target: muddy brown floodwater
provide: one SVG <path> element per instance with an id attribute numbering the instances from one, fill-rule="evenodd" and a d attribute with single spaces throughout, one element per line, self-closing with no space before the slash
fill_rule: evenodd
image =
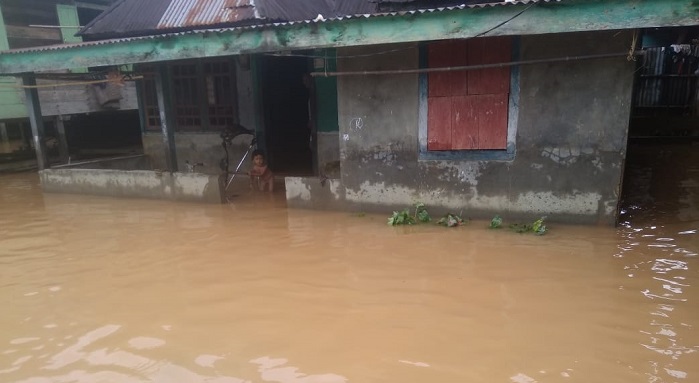
<path id="1" fill-rule="evenodd" d="M 386 216 L 285 209 L 284 196 L 241 196 L 229 205 L 207 205 L 66 195 L 42 195 L 35 173 L 0 175 L 0 382 L 56 383 L 61 382 L 201 382 L 214 383 L 265 382 L 469 382 L 698 382 L 699 378 L 699 262 L 698 255 L 699 147 L 687 145 L 670 149 L 628 168 L 627 188 L 638 192 L 625 198 L 623 224 L 616 228 L 551 225 L 543 237 L 486 228 L 488 222 L 476 221 L 451 230 L 433 225 L 394 228 L 386 225 Z M 667 171 L 657 171 L 657 166 L 680 160 Z"/>

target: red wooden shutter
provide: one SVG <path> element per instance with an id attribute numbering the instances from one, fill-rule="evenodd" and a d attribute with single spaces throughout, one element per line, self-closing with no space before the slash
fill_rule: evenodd
<path id="1" fill-rule="evenodd" d="M 428 49 L 428 62 L 430 68 L 438 68 L 450 66 L 451 57 L 450 50 L 451 45 L 447 42 L 438 42 L 430 45 Z M 451 95 L 450 76 L 450 72 L 434 72 L 429 74 L 429 80 L 428 84 L 429 88 L 428 97 L 442 97 Z"/>
<path id="2" fill-rule="evenodd" d="M 452 150 L 471 149 L 477 149 L 479 146 L 479 129 L 477 109 L 478 104 L 475 96 L 452 97 Z"/>
<path id="3" fill-rule="evenodd" d="M 510 74 L 509 67 L 462 71 L 432 72 L 428 78 L 428 150 L 506 149 L 507 143 L 508 105 L 509 98 Z M 428 66 L 433 68 L 502 63 L 510 62 L 511 56 L 511 40 L 507 37 L 494 37 L 432 43 L 428 48 Z"/>
<path id="4" fill-rule="evenodd" d="M 476 39 L 468 40 L 468 65 L 495 64 L 509 62 L 511 57 L 511 40 L 506 37 L 492 37 L 494 38 Z M 510 67 L 502 67 L 500 68 L 493 68 L 472 70 L 469 79 L 468 90 L 468 94 L 500 94 L 509 92 L 510 78 Z"/>
<path id="5" fill-rule="evenodd" d="M 428 62 L 430 68 L 444 68 L 467 65 L 467 54 L 465 41 L 457 41 L 435 42 L 428 47 Z M 428 93 L 429 97 L 457 96 L 467 94 L 468 78 L 468 71 L 447 71 L 443 72 L 430 72 L 428 85 L 429 89 Z"/>
<path id="6" fill-rule="evenodd" d="M 506 149 L 507 142 L 508 104 L 508 94 L 479 95 L 474 97 L 473 107 L 477 113 L 478 125 L 478 149 Z"/>
<path id="7" fill-rule="evenodd" d="M 427 144 L 428 150 L 452 150 L 452 125 L 451 121 L 452 115 L 452 108 L 451 97 L 435 97 L 428 99 L 428 142 Z"/>

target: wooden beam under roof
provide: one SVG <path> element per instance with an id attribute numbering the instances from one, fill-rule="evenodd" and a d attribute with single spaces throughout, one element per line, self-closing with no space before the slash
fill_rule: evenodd
<path id="1" fill-rule="evenodd" d="M 49 28 L 26 26 L 6 25 L 7 37 L 11 39 L 24 39 L 47 40 L 52 40 L 62 42 L 61 32 L 59 28 Z"/>

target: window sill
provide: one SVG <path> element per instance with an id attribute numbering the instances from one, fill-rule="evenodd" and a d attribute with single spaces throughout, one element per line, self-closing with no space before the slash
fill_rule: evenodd
<path id="1" fill-rule="evenodd" d="M 418 158 L 419 161 L 428 161 L 432 160 L 439 161 L 510 161 L 514 160 L 515 154 L 514 146 L 505 150 L 465 150 L 443 151 L 420 151 Z"/>

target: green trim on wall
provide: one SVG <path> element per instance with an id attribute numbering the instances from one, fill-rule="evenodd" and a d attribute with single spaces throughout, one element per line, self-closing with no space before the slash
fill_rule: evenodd
<path id="1" fill-rule="evenodd" d="M 316 104 L 316 124 L 318 132 L 335 132 L 339 131 L 338 118 L 337 77 L 314 77 L 315 82 Z M 336 71 L 336 49 L 315 50 L 314 56 L 317 56 L 314 60 L 313 71 L 320 72 L 326 71 L 331 72 Z M 318 56 L 324 57 L 320 60 Z"/>
<path id="2" fill-rule="evenodd" d="M 8 78 L 0 78 L 0 119 L 23 118 L 27 117 L 27 110 L 21 96 L 21 88 L 15 88 L 17 81 L 13 76 Z M 9 49 L 9 43 L 6 31 L 2 10 L 0 8 L 0 50 L 5 50 Z"/>
<path id="3" fill-rule="evenodd" d="M 261 66 L 264 65 L 264 60 L 262 60 L 256 55 L 250 55 L 250 67 L 252 79 L 252 92 L 254 112 L 254 128 L 257 148 L 266 151 L 266 138 L 265 125 L 263 111 L 263 103 L 260 73 L 262 70 Z"/>
<path id="4" fill-rule="evenodd" d="M 362 17 L 316 23 L 305 23 L 214 31 L 129 39 L 62 49 L 17 52 L 10 54 L 0 54 L 0 75 L 91 66 L 117 65 L 131 63 L 151 62 L 276 51 L 285 51 L 312 48 L 339 47 L 504 35 L 524 35 L 589 31 L 699 25 L 699 0 L 567 0 L 559 3 L 518 4 L 366 18 Z"/>
<path id="5" fill-rule="evenodd" d="M 9 48 L 9 42 L 8 40 L 6 28 L 2 11 L 1 7 L 0 10 L 0 50 L 8 50 Z"/>
<path id="6" fill-rule="evenodd" d="M 74 5 L 57 4 L 56 7 L 59 23 L 60 26 L 64 26 L 61 30 L 62 39 L 64 43 L 73 43 L 82 42 L 82 38 L 74 35 L 79 31 L 79 21 L 77 9 Z"/>

